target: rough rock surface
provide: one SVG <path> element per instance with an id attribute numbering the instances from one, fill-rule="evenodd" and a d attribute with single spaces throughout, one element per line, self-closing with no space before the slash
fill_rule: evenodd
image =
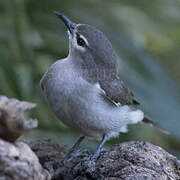
<path id="1" fill-rule="evenodd" d="M 63 166 L 61 166 L 55 171 L 53 170 L 52 165 L 52 161 L 64 155 L 65 149 L 51 142 L 51 141 L 46 140 L 44 141 L 35 142 L 33 141 L 26 141 L 39 158 L 41 163 L 51 174 L 54 180 L 105 180 L 180 180 L 180 161 L 161 148 L 152 144 L 144 142 L 128 142 L 117 145 L 111 150 L 106 152 L 102 152 L 100 157 L 96 163 L 92 163 L 86 164 L 82 163 L 84 157 L 90 155 L 86 152 L 80 156 L 75 158 Z"/>
<path id="2" fill-rule="evenodd" d="M 0 180 L 51 180 L 50 175 L 47 171 L 43 169 L 37 157 L 29 147 L 28 145 L 22 142 L 17 142 L 13 144 L 0 139 Z"/>
<path id="3" fill-rule="evenodd" d="M 22 135 L 26 132 L 32 130 L 32 129 L 37 127 L 38 123 L 36 119 L 28 119 L 26 120 L 24 116 L 24 112 L 33 108 L 37 105 L 36 104 L 24 101 L 20 101 L 14 98 L 10 99 L 5 96 L 1 96 L 0 94 L 0 138 L 1 138 L 10 142 L 13 142 Z"/>

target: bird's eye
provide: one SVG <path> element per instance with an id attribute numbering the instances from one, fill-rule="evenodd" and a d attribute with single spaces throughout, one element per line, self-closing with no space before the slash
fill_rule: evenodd
<path id="1" fill-rule="evenodd" d="M 80 37 L 78 37 L 77 40 L 78 45 L 81 46 L 85 46 L 86 44 L 84 40 Z"/>

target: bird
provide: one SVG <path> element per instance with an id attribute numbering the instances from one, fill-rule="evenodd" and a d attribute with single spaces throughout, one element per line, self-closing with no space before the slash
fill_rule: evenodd
<path id="1" fill-rule="evenodd" d="M 95 153 L 89 157 L 89 161 L 96 161 L 99 157 L 105 143 L 112 138 L 118 137 L 121 132 L 128 132 L 128 124 L 135 124 L 140 122 L 144 122 L 152 125 L 156 124 L 150 119 L 146 118 L 142 110 L 134 107 L 134 105 L 138 105 L 140 103 L 135 99 L 133 94 L 118 75 L 117 70 L 117 56 L 110 42 L 103 32 L 92 26 L 87 24 L 77 24 L 61 13 L 56 11 L 54 13 L 60 18 L 67 27 L 69 39 L 69 53 L 66 58 L 58 60 L 53 64 L 50 67 L 45 73 L 40 81 L 40 85 L 50 107 L 58 119 L 68 126 L 76 130 L 80 134 L 79 138 L 64 158 L 67 160 L 84 139 L 86 137 L 97 139 L 102 139 Z"/>

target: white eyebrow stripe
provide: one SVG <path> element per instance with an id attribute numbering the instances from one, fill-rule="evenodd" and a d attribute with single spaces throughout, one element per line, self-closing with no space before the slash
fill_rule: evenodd
<path id="1" fill-rule="evenodd" d="M 87 40 L 83 35 L 79 34 L 79 37 L 83 39 L 88 47 L 89 44 Z"/>

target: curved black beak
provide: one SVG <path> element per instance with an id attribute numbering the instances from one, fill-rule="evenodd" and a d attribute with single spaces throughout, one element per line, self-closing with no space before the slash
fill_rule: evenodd
<path id="1" fill-rule="evenodd" d="M 65 16 L 59 12 L 55 11 L 53 12 L 64 22 L 71 34 L 72 34 L 72 33 L 76 26 L 77 25 Z"/>

